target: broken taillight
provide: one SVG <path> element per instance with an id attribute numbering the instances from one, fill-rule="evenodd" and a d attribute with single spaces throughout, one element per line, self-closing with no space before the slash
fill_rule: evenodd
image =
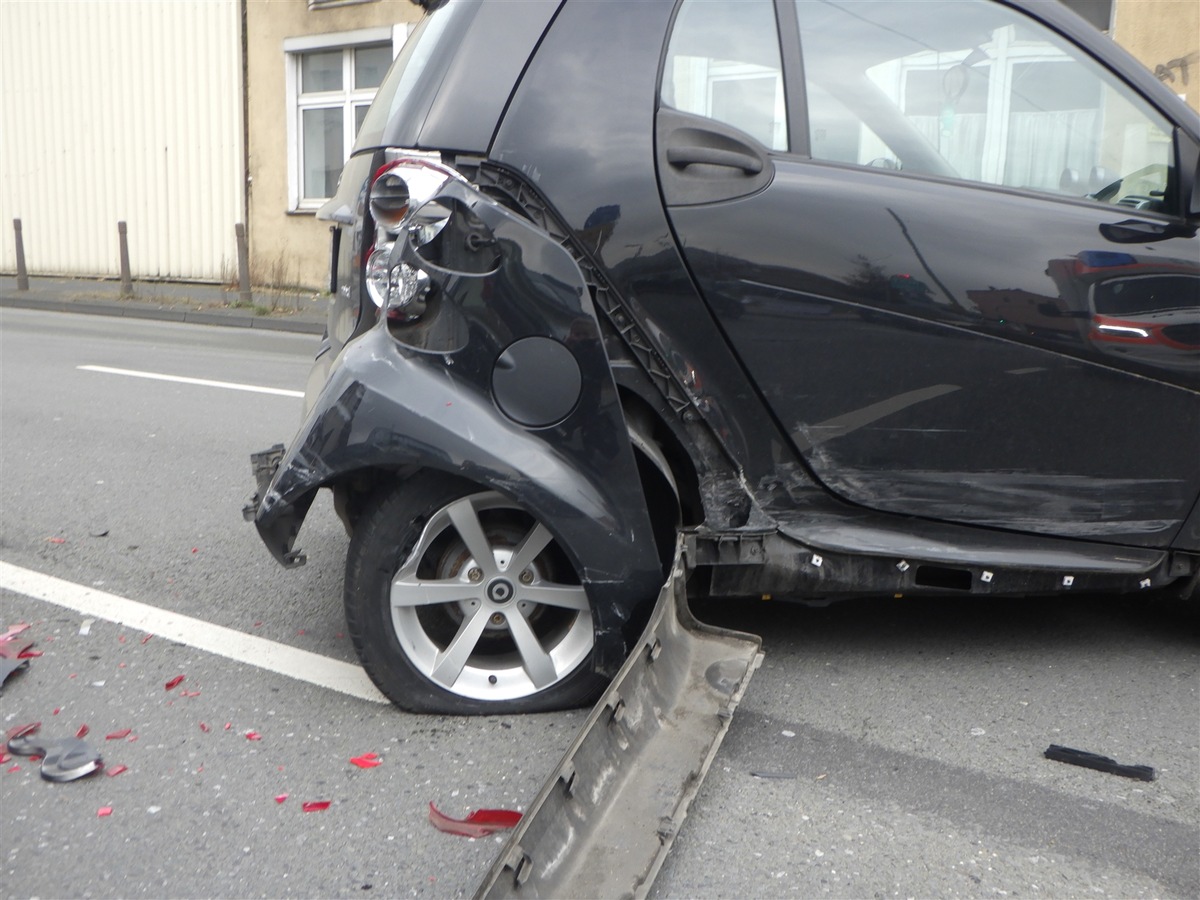
<path id="1" fill-rule="evenodd" d="M 404 324 L 418 321 L 425 313 L 431 290 L 428 274 L 402 260 L 406 243 L 421 246 L 433 240 L 445 226 L 451 213 L 434 199 L 443 186 L 452 180 L 465 181 L 455 170 L 430 159 L 406 155 L 389 161 L 373 175 L 368 201 L 375 227 L 375 238 L 365 265 L 365 282 L 368 295 L 377 306 L 384 310 L 390 321 Z"/>

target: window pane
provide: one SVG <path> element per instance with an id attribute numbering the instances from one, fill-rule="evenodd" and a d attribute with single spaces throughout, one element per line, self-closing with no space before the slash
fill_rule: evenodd
<path id="1" fill-rule="evenodd" d="M 344 140 L 343 127 L 343 108 L 307 109 L 302 111 L 302 144 L 303 194 L 306 199 L 329 198 L 335 193 L 338 179 L 344 162 L 343 155 Z"/>
<path id="2" fill-rule="evenodd" d="M 354 89 L 377 88 L 381 83 L 392 60 L 392 54 L 390 45 L 379 45 L 381 46 L 357 48 L 354 52 Z"/>
<path id="3" fill-rule="evenodd" d="M 341 50 L 304 53 L 301 57 L 301 92 L 308 93 L 336 90 L 342 90 L 342 66 L 343 54 Z"/>
<path id="4" fill-rule="evenodd" d="M 797 0 L 808 92 L 813 157 L 867 165 L 891 160 L 888 167 L 1163 211 L 1168 170 L 1172 158 L 1169 125 L 1116 78 L 1057 35 L 1001 4 L 977 0 L 933 4 L 919 0 L 832 0 L 820 3 Z"/>
<path id="5" fill-rule="evenodd" d="M 721 2 L 687 0 L 680 9 L 670 41 L 663 80 L 662 102 L 678 110 L 704 116 L 741 129 L 771 149 L 787 149 L 787 133 L 779 47 L 773 4 L 770 0 L 725 0 Z"/>
<path id="6" fill-rule="evenodd" d="M 361 130 L 363 122 L 369 109 L 369 104 L 359 104 L 354 107 L 355 123 L 355 136 Z"/>

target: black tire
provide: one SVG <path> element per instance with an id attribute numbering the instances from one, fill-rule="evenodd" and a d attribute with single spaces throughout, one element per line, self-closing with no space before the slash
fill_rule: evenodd
<path id="1" fill-rule="evenodd" d="M 366 672 L 385 695 L 405 711 L 457 714 L 527 713 L 578 707 L 592 702 L 606 684 L 591 668 L 594 631 L 589 599 L 567 557 L 542 524 L 505 496 L 440 473 L 427 473 L 386 489 L 363 510 L 348 549 L 344 599 L 348 631 Z"/>

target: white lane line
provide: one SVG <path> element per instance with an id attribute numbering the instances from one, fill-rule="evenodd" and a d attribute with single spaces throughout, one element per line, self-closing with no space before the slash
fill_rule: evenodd
<path id="1" fill-rule="evenodd" d="M 222 657 L 379 704 L 389 702 L 378 690 L 360 667 L 200 620 L 56 578 L 0 561 L 0 588 L 71 609 L 88 616 L 103 619 L 146 632 Z"/>
<path id="2" fill-rule="evenodd" d="M 300 391 L 282 389 L 253 385 L 156 373 L 94 365 L 77 366 L 78 370 L 135 377 L 147 379 L 266 394 L 298 398 L 302 398 L 304 394 Z"/>

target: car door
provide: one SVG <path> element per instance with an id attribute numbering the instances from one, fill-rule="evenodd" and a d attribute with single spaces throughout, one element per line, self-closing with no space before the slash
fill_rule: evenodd
<path id="1" fill-rule="evenodd" d="M 1200 243 L 1182 205 L 1176 142 L 1192 153 L 1195 141 L 1084 50 L 1015 8 L 988 0 L 937 4 L 906 0 L 685 2 L 680 5 L 664 59 L 657 131 L 660 184 L 673 228 L 694 279 L 770 410 L 814 476 L 847 501 L 878 510 L 1005 529 L 1155 546 L 1168 546 L 1200 492 Z"/>

